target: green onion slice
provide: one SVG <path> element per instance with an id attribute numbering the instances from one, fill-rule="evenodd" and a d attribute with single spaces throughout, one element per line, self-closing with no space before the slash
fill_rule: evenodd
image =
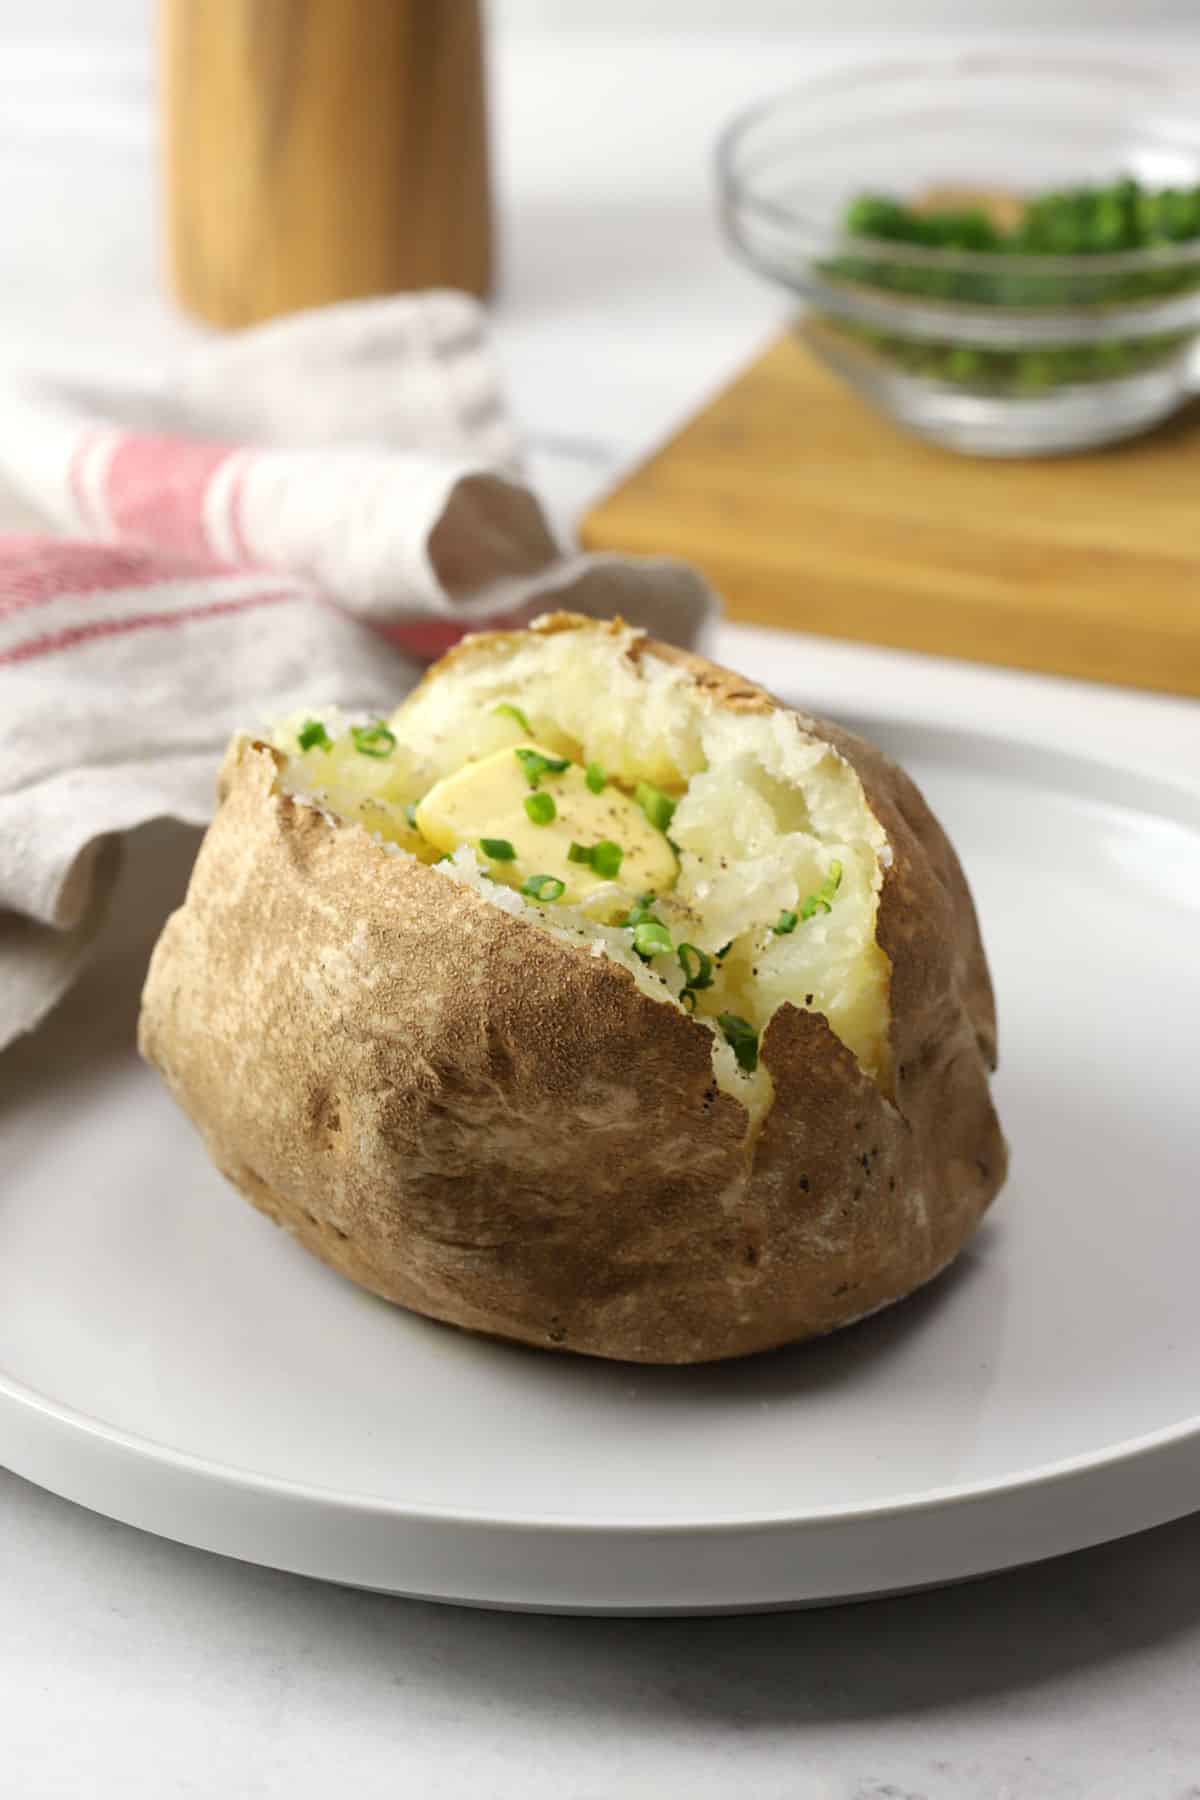
<path id="1" fill-rule="evenodd" d="M 634 927 L 634 948 L 637 954 L 646 960 L 658 955 L 671 953 L 674 947 L 669 931 L 664 925 L 655 921 L 645 921 Z"/>
<path id="2" fill-rule="evenodd" d="M 331 751 L 334 742 L 329 736 L 322 721 L 310 717 L 303 724 L 298 734 L 298 744 L 301 752 L 317 747 L 325 751 Z"/>
<path id="3" fill-rule="evenodd" d="M 829 874 L 819 890 L 808 895 L 802 903 L 800 914 L 801 919 L 806 921 L 812 918 L 819 910 L 829 914 L 832 910 L 832 901 L 842 881 L 843 865 L 839 860 L 832 860 L 830 866 Z"/>
<path id="4" fill-rule="evenodd" d="M 677 803 L 660 789 L 646 782 L 639 782 L 635 790 L 635 799 L 650 823 L 665 834 L 671 823 Z"/>
<path id="5" fill-rule="evenodd" d="M 513 703 L 499 703 L 493 710 L 494 716 L 504 716 L 512 719 L 525 734 L 529 736 L 533 735 L 529 721 L 523 710 Z"/>
<path id="6" fill-rule="evenodd" d="M 395 735 L 382 720 L 377 720 L 371 726 L 351 727 L 351 733 L 357 752 L 378 759 L 384 759 L 394 750 L 397 741 Z"/>
<path id="7" fill-rule="evenodd" d="M 537 825 L 547 825 L 553 821 L 558 813 L 554 798 L 550 793 L 542 791 L 528 794 L 524 800 L 524 809 L 531 822 Z"/>
<path id="8" fill-rule="evenodd" d="M 550 773 L 561 773 L 570 767 L 569 759 L 550 757 L 538 751 L 526 747 L 516 749 L 514 753 L 521 765 L 529 786 L 536 791 L 543 776 Z"/>
<path id="9" fill-rule="evenodd" d="M 620 922 L 621 926 L 631 928 L 648 920 L 661 924 L 652 910 L 656 897 L 653 892 L 646 892 L 638 896 L 633 906 Z"/>
<path id="10" fill-rule="evenodd" d="M 622 848 L 611 840 L 602 840 L 595 845 L 585 846 L 573 841 L 568 848 L 568 861 L 589 866 L 602 878 L 615 879 L 619 872 L 624 853 Z"/>
<path id="11" fill-rule="evenodd" d="M 751 1073 L 757 1068 L 759 1040 L 757 1030 L 737 1014 L 725 1012 L 718 1015 L 718 1023 L 722 1032 L 733 1051 L 738 1065 L 744 1072 Z"/>
<path id="12" fill-rule="evenodd" d="M 686 988 L 694 990 L 704 989 L 712 985 L 713 977 L 713 965 L 712 958 L 702 950 L 689 943 L 682 943 L 678 949 L 678 959 L 685 978 Z"/>
<path id="13" fill-rule="evenodd" d="M 511 842 L 504 839 L 483 837 L 479 841 L 483 853 L 492 860 L 499 861 L 513 861 L 516 857 L 516 852 Z"/>
<path id="14" fill-rule="evenodd" d="M 592 867 L 599 876 L 606 879 L 614 879 L 618 876 L 624 853 L 618 844 L 610 840 L 602 840 L 592 847 L 591 859 Z"/>
<path id="15" fill-rule="evenodd" d="M 597 795 L 605 789 L 607 782 L 607 772 L 604 766 L 598 762 L 592 761 L 586 765 L 585 779 L 588 790 Z"/>
<path id="16" fill-rule="evenodd" d="M 777 935 L 788 935 L 794 931 L 800 917 L 795 911 L 785 910 L 780 913 L 779 917 L 771 929 Z"/>
<path id="17" fill-rule="evenodd" d="M 537 901 L 552 902 L 559 900 L 566 888 L 562 879 L 546 874 L 530 876 L 521 886 L 521 893 Z"/>

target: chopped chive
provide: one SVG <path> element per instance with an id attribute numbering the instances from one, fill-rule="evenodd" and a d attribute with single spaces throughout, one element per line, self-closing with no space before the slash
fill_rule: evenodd
<path id="1" fill-rule="evenodd" d="M 611 840 L 602 840 L 595 845 L 585 846 L 573 841 L 568 848 L 568 861 L 589 866 L 602 878 L 615 879 L 619 872 L 624 853 L 622 847 Z"/>
<path id="2" fill-rule="evenodd" d="M 598 794 L 604 790 L 607 783 L 607 770 L 600 762 L 592 761 L 586 765 L 585 779 L 588 789 L 593 793 Z"/>
<path id="3" fill-rule="evenodd" d="M 513 703 L 500 703 L 493 708 L 493 716 L 504 716 L 512 719 L 525 734 L 529 736 L 533 735 L 529 721 L 523 710 Z"/>
<path id="4" fill-rule="evenodd" d="M 674 948 L 670 933 L 664 925 L 655 921 L 645 921 L 634 927 L 634 948 L 637 954 L 645 960 L 661 954 L 669 954 Z"/>
<path id="5" fill-rule="evenodd" d="M 530 876 L 521 886 L 521 893 L 537 901 L 552 902 L 559 900 L 566 888 L 562 879 L 546 874 Z"/>
<path id="6" fill-rule="evenodd" d="M 797 925 L 799 916 L 795 911 L 785 910 L 780 913 L 779 917 L 771 929 L 777 935 L 787 935 L 793 932 Z"/>
<path id="7" fill-rule="evenodd" d="M 298 744 L 301 752 L 316 747 L 328 752 L 333 748 L 333 741 L 329 736 L 322 721 L 310 717 L 303 724 L 298 734 Z"/>
<path id="8" fill-rule="evenodd" d="M 557 812 L 555 800 L 550 793 L 542 791 L 528 794 L 524 800 L 524 809 L 531 822 L 537 825 L 547 825 L 555 819 Z"/>
<path id="9" fill-rule="evenodd" d="M 696 1005 L 695 991 L 690 987 L 684 987 L 679 996 L 680 1002 L 688 1013 L 694 1013 Z"/>
<path id="10" fill-rule="evenodd" d="M 660 789 L 646 782 L 639 782 L 635 790 L 635 799 L 650 823 L 665 834 L 671 823 L 677 803 Z"/>
<path id="11" fill-rule="evenodd" d="M 805 921 L 810 919 L 820 910 L 830 914 L 832 910 L 832 901 L 842 881 L 843 865 L 839 860 L 832 860 L 830 866 L 829 873 L 819 890 L 808 895 L 802 903 L 800 914 L 801 919 Z"/>
<path id="12" fill-rule="evenodd" d="M 748 1022 L 736 1014 L 725 1012 L 718 1015 L 718 1025 L 734 1053 L 738 1065 L 744 1072 L 751 1073 L 758 1067 L 758 1033 Z"/>
<path id="13" fill-rule="evenodd" d="M 511 842 L 504 839 L 483 837 L 479 840 L 480 847 L 486 856 L 495 861 L 513 861 L 516 857 L 516 852 Z"/>
<path id="14" fill-rule="evenodd" d="M 660 923 L 653 911 L 653 907 L 656 897 L 653 892 L 646 892 L 638 896 L 634 904 L 620 923 L 622 927 L 634 927 L 645 921 Z"/>
<path id="15" fill-rule="evenodd" d="M 718 962 L 722 961 L 732 948 L 735 940 L 730 940 L 715 952 L 715 957 Z"/>
<path id="16" fill-rule="evenodd" d="M 382 720 L 377 720 L 371 726 L 351 727 L 351 733 L 357 752 L 378 759 L 386 758 L 395 747 L 397 741 L 395 735 Z"/>
<path id="17" fill-rule="evenodd" d="M 713 965 L 712 958 L 699 948 L 689 943 L 682 943 L 678 949 L 678 959 L 685 978 L 686 986 L 691 989 L 704 989 L 713 984 Z"/>
<path id="18" fill-rule="evenodd" d="M 561 773 L 570 767 L 569 759 L 550 757 L 536 750 L 525 747 L 515 749 L 514 753 L 521 765 L 529 786 L 536 791 L 543 776 L 550 773 Z"/>
<path id="19" fill-rule="evenodd" d="M 618 876 L 624 853 L 622 848 L 612 840 L 601 840 L 592 849 L 592 866 L 596 873 L 606 879 L 614 879 Z"/>

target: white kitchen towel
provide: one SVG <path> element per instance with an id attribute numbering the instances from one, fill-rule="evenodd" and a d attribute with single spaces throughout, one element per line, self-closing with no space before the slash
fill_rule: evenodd
<path id="1" fill-rule="evenodd" d="M 210 815 L 216 762 L 230 732 L 312 704 L 371 713 L 391 708 L 425 663 L 475 626 L 518 623 L 553 607 L 624 616 L 680 643 L 694 642 L 716 606 L 697 573 L 672 560 L 575 555 L 559 548 L 534 496 L 519 480 L 517 442 L 505 412 L 479 306 L 460 294 L 436 293 L 323 308 L 212 343 L 159 380 L 101 386 L 27 381 L 0 397 L 0 480 L 55 532 L 0 535 L 0 1046 L 34 1025 L 74 979 L 104 911 L 119 835 L 157 816 L 201 823 Z"/>

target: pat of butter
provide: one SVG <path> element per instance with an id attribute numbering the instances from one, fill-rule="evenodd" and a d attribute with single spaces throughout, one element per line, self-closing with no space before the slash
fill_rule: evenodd
<path id="1" fill-rule="evenodd" d="M 339 809 L 346 818 L 356 819 L 370 833 L 385 842 L 394 844 L 414 855 L 421 861 L 428 864 L 436 860 L 438 853 L 435 847 L 428 842 L 408 823 L 402 808 L 391 802 L 368 795 L 352 802 L 342 802 Z"/>
<path id="2" fill-rule="evenodd" d="M 563 903 L 579 904 L 607 881 L 588 865 L 567 860 L 571 842 L 590 847 L 603 839 L 617 843 L 623 854 L 616 882 L 630 895 L 647 890 L 660 893 L 674 886 L 677 876 L 676 858 L 663 833 L 650 824 L 635 800 L 610 783 L 598 794 L 587 788 L 584 767 L 572 762 L 564 771 L 541 773 L 537 790 L 531 788 L 518 750 L 531 751 L 554 760 L 553 753 L 527 742 L 471 762 L 436 784 L 416 807 L 416 823 L 423 837 L 443 852 L 452 852 L 464 842 L 474 846 L 493 877 L 517 888 L 532 875 L 550 875 L 564 882 Z M 543 825 L 530 819 L 524 802 L 535 792 L 552 797 L 557 814 Z M 515 850 L 514 860 L 494 860 L 479 848 L 481 838 L 506 840 Z"/>

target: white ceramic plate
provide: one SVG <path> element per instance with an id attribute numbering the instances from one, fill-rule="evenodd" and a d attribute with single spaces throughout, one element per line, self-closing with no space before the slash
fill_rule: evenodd
<path id="1" fill-rule="evenodd" d="M 45 1029 L 0 1060 L 0 1461 L 46 1487 L 119 1518 L 194 1545 L 335 1580 L 456 1601 L 573 1610 L 718 1610 L 806 1603 L 960 1578 L 1131 1532 L 1200 1506 L 1200 794 L 1025 746 L 868 720 L 863 725 L 909 765 L 957 840 L 981 908 L 1001 1004 L 999 1106 L 1014 1150 L 1011 1180 L 982 1233 L 952 1272 L 914 1301 L 818 1345 L 711 1369 L 649 1370 L 545 1355 L 481 1341 L 390 1309 L 316 1264 L 225 1187 L 131 1044 L 137 989 L 155 922 L 180 884 L 193 841 L 163 834 L 133 857 L 102 958 Z"/>

